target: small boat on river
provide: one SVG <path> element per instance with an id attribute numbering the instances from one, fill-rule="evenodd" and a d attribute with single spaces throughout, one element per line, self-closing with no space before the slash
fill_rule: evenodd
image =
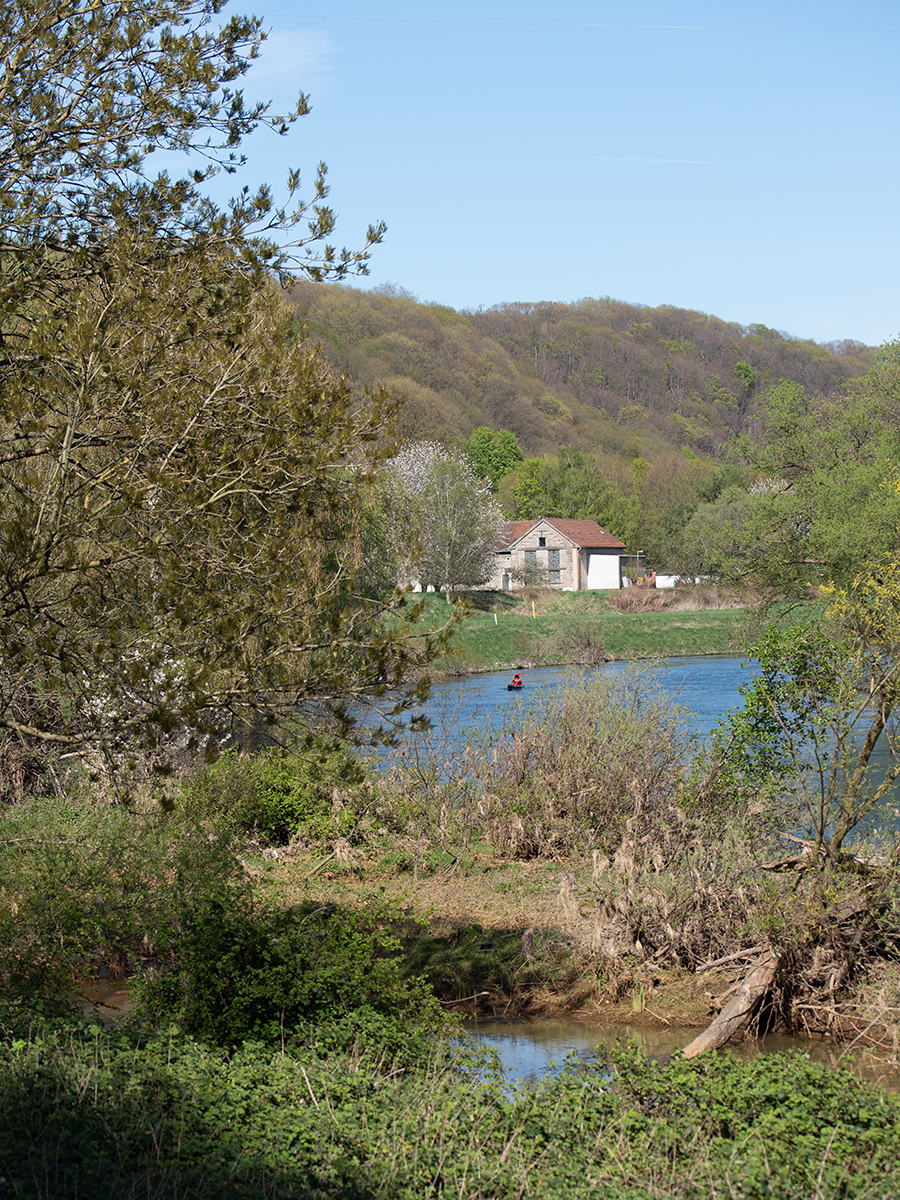
<path id="1" fill-rule="evenodd" d="M 517 673 L 514 677 L 511 683 L 507 684 L 507 690 L 510 691 L 518 690 L 522 689 L 524 685 L 520 675 Z"/>

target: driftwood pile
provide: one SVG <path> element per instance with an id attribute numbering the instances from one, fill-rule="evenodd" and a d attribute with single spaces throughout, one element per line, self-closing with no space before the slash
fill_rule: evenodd
<path id="1" fill-rule="evenodd" d="M 890 863 L 846 854 L 839 887 L 831 888 L 820 849 L 792 834 L 783 837 L 800 848 L 792 857 L 754 865 L 741 882 L 692 871 L 692 887 L 664 889 L 628 829 L 613 862 L 594 854 L 595 893 L 578 895 L 571 874 L 560 876 L 559 915 L 584 952 L 613 966 L 629 959 L 642 971 L 674 964 L 698 974 L 733 967 L 739 974 L 724 993 L 712 999 L 713 1023 L 683 1051 L 690 1058 L 745 1035 L 758 1036 L 778 1028 L 848 1042 L 874 1045 L 896 1056 L 900 1044 L 900 952 L 900 915 L 895 904 Z M 768 873 L 789 873 L 797 878 L 784 892 L 788 902 L 795 902 L 801 928 L 786 923 L 781 940 L 765 938 L 746 945 L 747 917 L 760 901 L 759 881 Z"/>

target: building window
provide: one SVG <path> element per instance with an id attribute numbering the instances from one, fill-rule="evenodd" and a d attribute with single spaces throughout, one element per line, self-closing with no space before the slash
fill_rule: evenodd
<path id="1" fill-rule="evenodd" d="M 548 552 L 548 568 L 552 570 L 560 567 L 560 549 L 550 549 Z"/>
<path id="2" fill-rule="evenodd" d="M 548 571 L 548 583 L 551 585 L 557 585 L 561 584 L 561 572 L 557 569 L 552 569 Z"/>
<path id="3" fill-rule="evenodd" d="M 537 559 L 537 553 L 535 549 L 525 549 L 525 561 L 526 565 L 536 565 Z"/>
<path id="4" fill-rule="evenodd" d="M 544 536 L 540 536 L 539 539 L 539 547 L 545 547 L 546 545 L 546 539 Z"/>

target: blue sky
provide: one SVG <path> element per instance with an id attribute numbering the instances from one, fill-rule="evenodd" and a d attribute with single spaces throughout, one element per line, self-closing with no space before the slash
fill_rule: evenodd
<path id="1" fill-rule="evenodd" d="M 328 162 L 339 245 L 359 246 L 368 223 L 383 218 L 389 229 L 362 287 L 396 284 L 423 300 L 471 309 L 509 301 L 565 301 L 607 295 L 630 302 L 677 305 L 822 341 L 848 337 L 875 344 L 900 336 L 900 204 L 898 200 L 900 0 L 756 0 L 669 0 L 460 1 L 446 8 L 401 0 L 275 0 L 250 10 L 263 14 L 271 35 L 245 83 L 245 93 L 285 106 L 303 89 L 314 108 L 283 140 L 262 132 L 251 139 L 241 183 L 270 182 L 277 191 L 291 165 L 311 180 L 319 158 Z"/>

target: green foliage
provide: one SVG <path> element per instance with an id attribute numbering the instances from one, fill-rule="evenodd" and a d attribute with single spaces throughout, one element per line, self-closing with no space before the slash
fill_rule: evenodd
<path id="1" fill-rule="evenodd" d="M 615 1055 L 618 1082 L 624 1102 L 636 1108 L 631 1134 L 652 1153 L 669 1147 L 676 1176 L 685 1169 L 687 1155 L 702 1144 L 713 1171 L 728 1170 L 738 1190 L 732 1193 L 745 1198 L 821 1196 L 850 1197 L 862 1194 L 878 1170 L 891 1174 L 900 1151 L 896 1098 L 853 1079 L 849 1073 L 809 1062 L 800 1055 L 763 1055 L 746 1064 L 727 1056 L 709 1056 L 689 1062 L 677 1058 L 664 1069 L 651 1067 L 636 1053 Z"/>
<path id="2" fill-rule="evenodd" d="M 0 1176 L 13 1195 L 43 1200 L 71 1200 L 89 1195 L 99 1200 L 118 1200 L 123 1196 L 162 1200 L 188 1195 L 208 1200 L 226 1193 L 240 1200 L 283 1200 L 315 1194 L 330 1198 L 390 1193 L 408 1136 L 395 1145 L 397 1116 L 415 1102 L 419 1121 L 430 1111 L 413 1100 L 423 1085 L 443 1118 L 450 1113 L 461 1070 L 470 1074 L 478 1055 L 434 1043 L 412 1087 L 400 1065 L 379 1049 L 369 1054 L 288 1054 L 251 1044 L 226 1052 L 168 1028 L 155 1035 L 104 1031 L 98 1025 L 43 1023 L 17 1027 L 0 1050 L 0 1090 L 17 1115 L 0 1129 Z"/>
<path id="3" fill-rule="evenodd" d="M 524 460 L 514 433 L 507 430 L 494 430 L 487 426 L 480 426 L 474 430 L 464 447 L 466 456 L 476 475 L 489 480 L 492 490 L 496 492 L 500 480 L 512 471 Z"/>
<path id="4" fill-rule="evenodd" d="M 0 1047 L 0 1088 L 7 1102 L 0 1134 L 0 1173 L 12 1195 L 45 1200 L 115 1200 L 124 1195 L 159 1200 L 177 1195 L 279 1200 L 314 1195 L 326 1200 L 409 1200 L 445 1194 L 501 1199 L 533 1194 L 568 1200 L 590 1195 L 667 1200 L 733 1195 L 741 1200 L 797 1200 L 892 1196 L 900 1149 L 897 1098 L 796 1055 L 762 1055 L 751 1064 L 725 1056 L 663 1065 L 645 1061 L 635 1050 L 616 1053 L 614 1087 L 606 1063 L 571 1064 L 561 1075 L 532 1087 L 504 1091 L 482 1061 L 480 1082 L 476 1056 L 435 1043 L 432 1055 L 404 1072 L 376 1053 L 350 1056 L 288 1053 L 248 1044 L 227 1053 L 169 1029 L 145 1036 L 43 1022 L 15 1029 Z"/>
<path id="5" fill-rule="evenodd" d="M 495 995 L 519 998 L 531 988 L 543 989 L 550 978 L 559 989 L 574 982 L 582 968 L 566 938 L 551 930 L 533 929 L 527 958 L 522 953 L 522 929 L 502 930 L 461 922 L 439 936 L 418 936 L 410 947 L 410 969 L 422 974 L 440 997 L 462 999 L 484 990 Z"/>
<path id="6" fill-rule="evenodd" d="M 758 663 L 759 674 L 749 683 L 739 686 L 745 705 L 725 717 L 716 733 L 716 744 L 727 751 L 730 764 L 760 782 L 770 777 L 779 780 L 792 779 L 814 766 L 801 756 L 808 739 L 824 746 L 835 716 L 835 704 L 839 701 L 842 668 L 845 662 L 845 648 L 833 640 L 819 636 L 808 626 L 785 631 L 770 628 L 752 649 L 752 657 Z"/>
<path id="7" fill-rule="evenodd" d="M 0 991 L 54 996 L 67 991 L 73 978 L 92 975 L 101 964 L 118 976 L 138 968 L 142 959 L 167 956 L 175 945 L 178 914 L 214 885 L 220 893 L 236 882 L 239 870 L 229 838 L 200 829 L 196 824 L 159 814 L 142 814 L 119 807 L 97 809 L 79 802 L 42 798 L 3 808 L 0 830 Z"/>
<path id="8" fill-rule="evenodd" d="M 900 774 L 900 757 L 888 722 L 896 704 L 899 666 L 896 657 L 896 572 L 891 564 L 885 572 L 889 580 L 862 580 L 844 596 L 844 619 L 838 619 L 837 604 L 828 617 L 820 613 L 811 623 L 788 630 L 769 629 L 752 650 L 760 671 L 753 682 L 742 687 L 743 707 L 725 716 L 715 734 L 716 751 L 746 787 L 790 795 L 797 815 L 820 846 L 826 847 L 832 861 L 839 861 L 843 842 L 878 805 Z M 872 757 L 879 740 L 883 743 L 884 761 L 874 771 Z"/>
<path id="9" fill-rule="evenodd" d="M 697 548 L 706 540 L 702 556 L 710 569 L 730 578 L 749 578 L 785 594 L 800 594 L 812 583 L 847 585 L 858 571 L 894 556 L 900 508 L 896 466 L 900 452 L 900 428 L 895 399 L 900 388 L 900 360 L 889 345 L 880 352 L 875 367 L 841 394 L 825 398 L 786 378 L 764 395 L 765 421 L 762 434 L 754 443 L 746 439 L 739 445 L 745 464 L 756 477 L 742 495 L 729 489 L 698 510 L 684 540 Z M 727 507 L 740 515 L 728 516 Z"/>
<path id="10" fill-rule="evenodd" d="M 203 767 L 181 780 L 183 810 L 193 817 L 209 819 L 224 828 L 249 832 L 268 841 L 285 842 L 296 836 L 316 842 L 340 836 L 350 837 L 360 816 L 353 802 L 359 795 L 361 769 L 349 751 L 338 746 L 302 754 L 272 747 L 250 754 L 232 750 L 222 755 L 214 764 Z"/>
<path id="11" fill-rule="evenodd" d="M 512 476 L 509 492 L 514 505 L 513 515 L 516 519 L 533 520 L 543 516 L 593 520 L 614 533 L 621 520 L 622 505 L 614 487 L 595 458 L 571 446 L 561 448 L 555 457 L 527 461 Z"/>
<path id="12" fill-rule="evenodd" d="M 422 1049 L 422 1039 L 443 1023 L 442 1013 L 422 980 L 404 977 L 399 940 L 388 931 L 393 913 L 378 910 L 356 913 L 312 906 L 287 911 L 262 909 L 234 895 L 218 897 L 213 892 L 183 914 L 175 971 L 141 985 L 141 1014 L 155 1021 L 175 1019 L 184 1028 L 213 1044 L 235 1045 L 248 1040 L 276 1045 L 309 1043 L 327 1051 L 363 1043 L 386 1049 L 394 1056 Z"/>
<path id="13" fill-rule="evenodd" d="M 309 109 L 305 97 L 285 116 L 271 116 L 265 103 L 248 107 L 235 86 L 264 40 L 259 19 L 235 17 L 214 28 L 222 0 L 54 5 L 24 0 L 0 19 L 0 221 L 4 230 L 0 320 L 0 546 L 5 575 L 0 594 L 0 728 L 69 751 L 101 745 L 109 763 L 145 748 L 164 754 L 228 724 L 301 720 L 305 700 L 334 699 L 378 682 L 399 683 L 411 656 L 423 665 L 435 647 L 384 630 L 401 602 L 377 603 L 353 593 L 361 507 L 396 404 L 383 393 L 355 396 L 300 334 L 268 271 L 294 268 L 317 280 L 365 271 L 368 251 L 338 253 L 327 242 L 335 223 L 321 166 L 311 202 L 294 201 L 300 174 L 290 173 L 285 204 L 277 205 L 268 186 L 220 210 L 202 194 L 201 184 L 219 169 L 239 169 L 241 139 L 263 124 L 280 133 Z M 149 159 L 155 151 L 199 151 L 189 178 L 151 177 Z M 303 231 L 292 245 L 289 231 L 303 218 Z"/>
<path id="14" fill-rule="evenodd" d="M 747 362 L 742 360 L 737 362 L 734 367 L 733 372 L 734 377 L 738 380 L 744 391 L 745 396 L 750 395 L 755 387 L 756 381 L 752 366 Z"/>
<path id="15" fill-rule="evenodd" d="M 696 488 L 696 494 L 700 501 L 707 503 L 713 503 L 728 487 L 737 486 L 746 488 L 747 483 L 746 472 L 734 463 L 725 463 L 714 468 L 711 473 L 698 481 Z"/>
<path id="16" fill-rule="evenodd" d="M 746 535 L 753 501 L 744 488 L 733 485 L 726 486 L 709 502 L 698 506 L 686 524 L 673 554 L 674 562 L 678 569 L 690 574 L 697 574 L 718 579 L 736 579 L 747 565 L 745 554 L 748 539 Z"/>

